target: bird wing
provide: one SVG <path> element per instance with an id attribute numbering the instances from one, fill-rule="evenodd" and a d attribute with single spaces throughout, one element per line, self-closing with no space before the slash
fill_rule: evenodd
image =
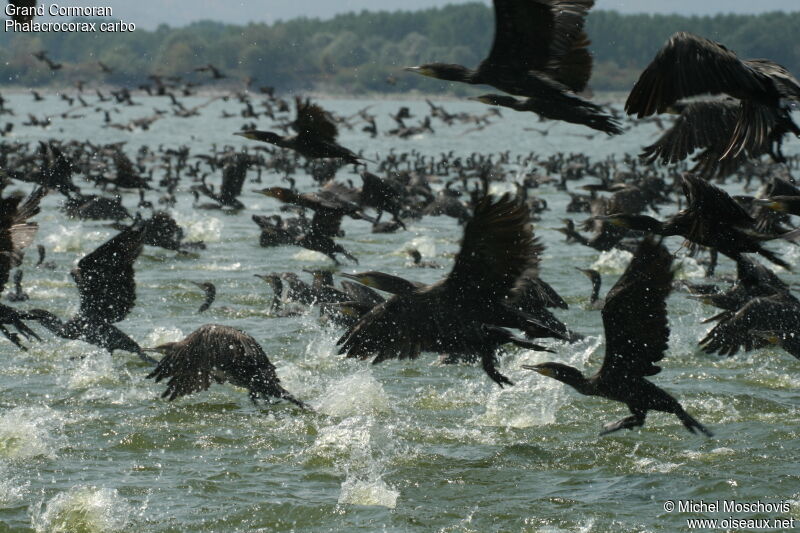
<path id="1" fill-rule="evenodd" d="M 688 209 L 695 211 L 705 217 L 713 217 L 715 222 L 737 226 L 744 226 L 748 227 L 754 225 L 754 219 L 742 206 L 723 190 L 700 177 L 685 173 L 682 177 L 682 188 L 689 205 Z"/>
<path id="2" fill-rule="evenodd" d="M 155 370 L 148 376 L 158 382 L 166 378 L 170 378 L 162 397 L 167 397 L 171 401 L 179 397 L 208 389 L 212 380 L 223 382 L 227 379 L 237 385 L 247 387 L 254 391 L 280 396 L 281 390 L 275 367 L 269 360 L 258 343 L 249 335 L 241 331 L 230 327 L 212 324 L 207 324 L 194 331 L 182 341 L 175 344 L 173 348 L 159 363 Z"/>
<path id="3" fill-rule="evenodd" d="M 444 287 L 455 300 L 467 302 L 476 306 L 486 305 L 499 301 L 508 295 L 523 275 L 535 276 L 542 247 L 534 237 L 527 207 L 508 193 L 497 199 L 488 195 L 479 201 L 472 217 L 466 224 L 460 250 L 455 259 L 454 266 L 444 282 Z"/>
<path id="4" fill-rule="evenodd" d="M 249 164 L 248 157 L 244 154 L 236 154 L 232 160 L 223 170 L 220 197 L 227 199 L 235 199 L 241 194 L 242 188 L 246 178 L 247 170 Z"/>
<path id="5" fill-rule="evenodd" d="M 767 346 L 768 342 L 751 332 L 772 330 L 794 332 L 800 322 L 800 305 L 795 300 L 779 297 L 754 298 L 735 313 L 728 311 L 717 315 L 719 321 L 699 343 L 704 352 L 730 356 L 734 355 L 742 348 L 746 351 Z"/>
<path id="6" fill-rule="evenodd" d="M 670 292 L 673 278 L 672 256 L 663 245 L 649 237 L 641 242 L 626 270 L 609 292 L 602 313 L 606 342 L 605 358 L 599 373 L 605 377 L 629 378 L 653 375 L 660 371 L 659 367 L 653 364 L 661 360 L 667 348 L 670 330 L 667 319 L 666 300 Z"/>
<path id="7" fill-rule="evenodd" d="M 296 119 L 291 125 L 300 136 L 312 136 L 324 141 L 334 143 L 338 134 L 338 130 L 329 112 L 328 112 L 318 105 L 311 103 L 309 99 L 302 99 L 300 96 L 295 99 L 297 111 Z"/>
<path id="8" fill-rule="evenodd" d="M 491 51 L 481 66 L 502 65 L 526 71 L 545 71 L 575 91 L 583 90 L 588 80 L 591 68 L 591 59 L 586 48 L 589 44 L 583 31 L 585 17 L 595 0 L 494 0 L 495 16 L 495 35 Z"/>
<path id="9" fill-rule="evenodd" d="M 779 140 L 784 134 L 791 130 L 797 131 L 797 127 L 788 112 L 782 108 L 769 106 L 750 101 L 743 101 L 738 114 L 736 123 L 726 147 L 719 159 L 735 158 L 743 154 L 751 158 L 756 158 L 769 151 L 773 135 L 777 134 Z"/>
<path id="10" fill-rule="evenodd" d="M 723 154 L 735 129 L 739 111 L 739 103 L 731 100 L 696 101 L 687 105 L 670 128 L 654 143 L 644 148 L 640 156 L 651 163 L 658 160 L 663 164 L 682 161 L 697 149 L 710 149 L 717 154 L 717 159 Z"/>
<path id="11" fill-rule="evenodd" d="M 740 60 L 735 53 L 718 43 L 686 32 L 679 32 L 672 35 L 641 75 L 631 91 L 625 105 L 626 112 L 630 115 L 636 115 L 640 118 L 666 111 L 668 107 L 681 99 L 705 93 L 714 94 L 724 93 L 740 99 L 749 98 L 774 101 L 774 88 L 768 76 L 747 63 Z"/>
<path id="12" fill-rule="evenodd" d="M 134 307 L 136 298 L 133 263 L 142 251 L 146 228 L 142 225 L 127 228 L 82 258 L 72 273 L 80 294 L 80 305 L 79 314 L 87 319 L 110 323 L 118 322 L 124 319 Z"/>
<path id="13" fill-rule="evenodd" d="M 374 307 L 383 303 L 386 300 L 374 290 L 361 284 L 348 281 L 340 281 L 343 292 L 345 292 L 352 301 L 370 305 Z"/>
<path id="14" fill-rule="evenodd" d="M 38 224 L 26 221 L 39 212 L 39 202 L 47 193 L 47 189 L 38 187 L 22 202 L 20 198 L 6 198 L 0 199 L 0 292 L 2 292 L 8 280 L 10 269 L 21 261 L 21 250 L 28 246 L 33 240 L 38 230 Z"/>
<path id="15" fill-rule="evenodd" d="M 375 363 L 392 358 L 404 359 L 409 358 L 416 359 L 424 348 L 426 340 L 432 339 L 437 330 L 436 321 L 436 313 L 431 313 L 425 304 L 426 302 L 418 297 L 395 295 L 367 313 L 338 340 L 339 354 L 345 354 L 349 357 L 366 359 L 376 354 Z"/>
<path id="16" fill-rule="evenodd" d="M 800 81 L 794 76 L 783 66 L 767 59 L 747 59 L 744 63 L 765 75 L 769 76 L 782 98 L 793 99 L 791 100 L 800 101 Z"/>

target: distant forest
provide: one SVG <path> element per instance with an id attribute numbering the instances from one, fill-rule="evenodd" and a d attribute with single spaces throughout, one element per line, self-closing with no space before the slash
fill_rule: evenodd
<path id="1" fill-rule="evenodd" d="M 59 85 L 80 80 L 135 87 L 144 82 L 149 74 L 178 75 L 199 81 L 209 79 L 202 74 L 189 72 L 211 62 L 235 81 L 252 77 L 256 86 L 268 85 L 280 90 L 300 89 L 345 93 L 422 91 L 463 93 L 467 88 L 403 72 L 401 68 L 431 61 L 455 62 L 469 66 L 477 66 L 490 47 L 494 29 L 492 9 L 484 4 L 471 3 L 413 12 L 365 12 L 341 15 L 329 20 L 302 18 L 270 24 L 228 25 L 205 20 L 179 29 L 163 25 L 153 31 L 137 30 L 132 33 L 76 33 L 28 34 L 0 33 L 0 78 L 3 84 L 26 86 Z M 653 15 L 624 15 L 609 11 L 593 11 L 588 18 L 587 27 L 596 63 L 591 85 L 594 90 L 627 90 L 669 35 L 683 29 L 721 42 L 745 58 L 766 57 L 782 64 L 795 74 L 800 74 L 800 13 L 771 13 L 754 16 L 730 15 L 695 17 Z M 41 49 L 47 50 L 51 59 L 63 64 L 63 68 L 52 72 L 30 54 Z M 111 74 L 101 72 L 97 60 L 114 69 Z M 389 76 L 397 78 L 394 85 L 386 83 Z M 230 79 L 216 82 L 223 85 L 232 83 Z"/>

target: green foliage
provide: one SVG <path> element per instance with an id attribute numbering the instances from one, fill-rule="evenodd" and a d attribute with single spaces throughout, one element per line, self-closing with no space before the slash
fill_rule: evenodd
<path id="1" fill-rule="evenodd" d="M 410 90 L 463 93 L 469 89 L 403 72 L 402 67 L 435 61 L 476 66 L 490 49 L 494 28 L 492 9 L 480 2 L 412 12 L 370 12 L 350 13 L 327 20 L 300 18 L 271 24 L 228 25 L 205 20 L 179 29 L 163 25 L 153 31 L 137 30 L 133 33 L 105 34 L 28 34 L 0 33 L 0 83 L 27 85 L 61 84 L 79 79 L 135 86 L 144 82 L 149 74 L 191 76 L 195 81 L 204 79 L 202 74 L 191 74 L 193 69 L 211 62 L 233 78 L 253 77 L 258 85 L 272 85 L 282 90 L 314 88 L 342 92 L 406 92 Z M 721 42 L 743 57 L 766 57 L 785 65 L 791 72 L 800 73 L 800 47 L 794 37 L 800 25 L 800 13 L 769 13 L 756 16 L 724 15 L 709 17 L 686 17 L 675 15 L 623 15 L 610 11 L 592 11 L 586 24 L 596 62 L 591 86 L 597 90 L 627 90 L 669 35 L 683 29 Z M 54 74 L 30 56 L 30 52 L 46 49 L 52 59 L 65 64 L 63 69 Z M 115 70 L 112 75 L 104 75 L 97 66 L 98 59 Z M 398 81 L 393 86 L 385 81 L 391 76 Z"/>

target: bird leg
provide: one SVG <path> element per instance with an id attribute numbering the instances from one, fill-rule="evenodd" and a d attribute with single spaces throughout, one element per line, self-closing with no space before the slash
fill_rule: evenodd
<path id="1" fill-rule="evenodd" d="M 645 419 L 645 413 L 640 412 L 611 423 L 605 424 L 602 431 L 600 433 L 601 436 L 615 432 L 622 429 L 627 429 L 631 430 L 636 427 L 640 427 L 644 425 Z"/>

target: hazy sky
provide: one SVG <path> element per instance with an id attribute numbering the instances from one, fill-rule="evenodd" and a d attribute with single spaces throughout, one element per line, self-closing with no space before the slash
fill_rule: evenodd
<path id="1" fill-rule="evenodd" d="M 61 0 L 60 5 L 80 5 L 109 6 L 113 8 L 115 18 L 131 22 L 142 28 L 152 28 L 162 22 L 175 26 L 202 19 L 209 19 L 233 23 L 266 22 L 303 16 L 328 18 L 338 13 L 364 10 L 412 10 L 426 7 L 441 6 L 452 3 L 463 3 L 467 0 L 97 0 L 77 2 Z M 707 14 L 736 12 L 741 13 L 755 13 L 780 10 L 800 10 L 800 1 L 794 0 L 597 0 L 595 9 L 613 9 L 627 13 L 642 12 L 657 13 Z M 43 0 L 45 6 L 55 2 Z"/>

